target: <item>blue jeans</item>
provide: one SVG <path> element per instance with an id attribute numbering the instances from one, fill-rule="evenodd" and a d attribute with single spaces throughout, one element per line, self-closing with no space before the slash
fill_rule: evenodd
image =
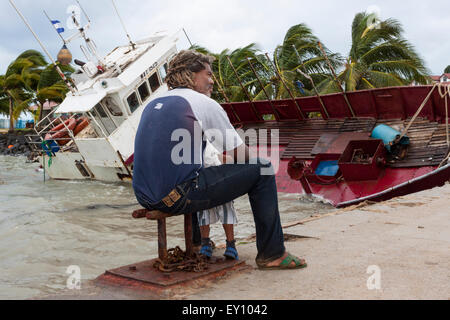
<path id="1" fill-rule="evenodd" d="M 258 158 L 257 164 L 229 164 L 200 169 L 199 175 L 196 179 L 188 181 L 176 187 L 181 197 L 170 209 L 162 202 L 151 204 L 140 201 L 147 208 L 174 214 L 181 214 L 194 213 L 224 204 L 242 196 L 248 194 L 254 218 L 256 229 L 256 238 L 258 254 L 256 258 L 257 261 L 268 261 L 280 258 L 285 253 L 284 240 L 278 205 L 278 198 L 275 177 L 271 163 Z M 271 171 L 271 175 L 261 175 L 262 170 Z"/>

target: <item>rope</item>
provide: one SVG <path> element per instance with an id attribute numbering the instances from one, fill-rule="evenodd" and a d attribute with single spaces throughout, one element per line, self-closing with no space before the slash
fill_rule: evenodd
<path id="1" fill-rule="evenodd" d="M 450 90 L 448 86 L 440 85 L 438 86 L 439 96 L 440 94 L 441 98 L 445 98 L 445 102 L 446 122 L 446 132 L 447 142 L 447 146 L 450 147 L 450 141 L 449 126 L 448 107 L 448 98 L 450 95 Z M 445 88 L 444 89 L 444 92 L 441 91 L 441 87 Z"/>
<path id="2" fill-rule="evenodd" d="M 438 83 L 434 83 L 433 87 L 413 117 L 406 128 L 403 131 L 398 139 L 396 139 L 397 142 L 401 140 L 407 133 L 412 125 L 423 109 L 431 97 L 431 96 L 435 89 L 438 85 Z"/>
<path id="3" fill-rule="evenodd" d="M 450 97 L 450 91 L 449 86 L 439 84 L 438 89 L 439 94 L 441 98 L 445 98 L 445 102 L 446 122 L 446 135 L 448 150 L 447 155 L 440 164 L 439 168 L 443 166 L 450 158 L 450 139 L 449 124 L 448 103 L 448 97 Z M 441 91 L 441 87 L 444 87 L 444 92 Z"/>
<path id="4" fill-rule="evenodd" d="M 45 150 L 46 147 L 49 152 L 48 156 L 49 154 L 48 167 L 50 168 L 52 164 L 53 160 L 52 161 L 53 153 L 53 147 L 51 146 L 49 141 L 45 140 L 41 143 L 41 144 L 43 151 L 44 151 L 43 156 L 43 163 L 45 158 L 45 157 L 44 153 L 46 153 Z M 45 166 L 45 163 L 44 164 Z"/>

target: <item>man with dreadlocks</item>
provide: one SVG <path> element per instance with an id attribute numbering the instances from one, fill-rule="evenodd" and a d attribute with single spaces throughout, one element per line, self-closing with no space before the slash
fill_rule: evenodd
<path id="1" fill-rule="evenodd" d="M 260 269 L 293 269 L 306 267 L 306 262 L 286 252 L 278 207 L 278 201 L 275 177 L 271 163 L 262 159 L 252 160 L 248 149 L 230 122 L 226 113 L 220 105 L 210 98 L 213 88 L 212 71 L 211 67 L 213 58 L 191 50 L 179 52 L 171 61 L 166 79 L 170 91 L 150 102 L 144 110 L 136 136 L 133 186 L 137 200 L 143 206 L 151 210 L 158 210 L 172 214 L 195 213 L 222 205 L 248 193 L 256 227 L 256 238 L 258 254 L 255 261 Z M 205 167 L 202 157 L 206 144 L 208 140 L 220 154 L 227 153 L 234 161 L 227 161 L 225 165 Z"/>

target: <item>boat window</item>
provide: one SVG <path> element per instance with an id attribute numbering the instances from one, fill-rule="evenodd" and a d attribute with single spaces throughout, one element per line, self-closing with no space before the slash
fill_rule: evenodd
<path id="1" fill-rule="evenodd" d="M 134 91 L 127 99 L 128 104 L 131 112 L 134 113 L 136 111 L 140 104 L 136 93 Z"/>
<path id="2" fill-rule="evenodd" d="M 103 100 L 103 103 L 109 111 L 113 116 L 123 116 L 123 114 L 120 108 L 114 99 L 110 97 L 108 97 Z"/>
<path id="3" fill-rule="evenodd" d="M 94 109 L 98 115 L 102 118 L 106 118 L 108 117 L 102 106 L 99 104 L 97 104 L 94 108 Z"/>
<path id="4" fill-rule="evenodd" d="M 145 101 L 150 95 L 149 88 L 148 90 L 147 82 L 144 82 L 138 89 L 139 95 L 140 93 L 141 101 Z"/>
<path id="5" fill-rule="evenodd" d="M 167 75 L 167 69 L 168 71 L 167 63 L 165 64 L 159 68 L 159 72 L 162 80 L 164 82 Z"/>
<path id="6" fill-rule="evenodd" d="M 99 102 L 93 109 L 94 116 L 98 119 L 101 124 L 108 135 L 112 133 L 116 128 L 115 124 L 114 123 L 105 110 L 101 104 Z"/>
<path id="7" fill-rule="evenodd" d="M 160 84 L 158 76 L 156 72 L 149 78 L 149 81 L 152 92 L 156 91 L 160 86 L 162 84 Z"/>

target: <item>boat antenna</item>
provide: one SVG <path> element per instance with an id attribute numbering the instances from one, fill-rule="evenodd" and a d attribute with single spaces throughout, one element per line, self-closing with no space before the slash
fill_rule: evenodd
<path id="1" fill-rule="evenodd" d="M 19 10 L 14 3 L 13 0 L 9 0 L 10 3 L 16 11 L 35 38 L 45 53 L 51 61 L 52 63 L 55 67 L 58 73 L 65 83 L 66 85 L 73 94 L 76 94 L 76 90 L 61 70 L 58 65 L 38 37 L 29 24 L 26 19 Z"/>
<path id="2" fill-rule="evenodd" d="M 91 22 L 90 18 L 88 16 L 78 0 L 75 0 L 86 18 L 88 22 L 85 26 L 81 26 L 81 18 L 82 17 L 78 18 L 76 12 L 72 11 L 71 19 L 73 24 L 78 30 L 78 32 L 74 34 L 66 40 L 66 43 L 69 43 L 76 39 L 82 37 L 85 42 L 88 50 L 91 56 L 96 58 L 101 67 L 104 67 L 104 62 L 97 52 L 97 47 L 94 41 L 87 36 L 86 31 L 90 28 Z"/>
<path id="3" fill-rule="evenodd" d="M 187 39 L 190 44 L 190 45 L 192 49 L 193 45 L 190 39 L 187 34 L 187 33 L 183 27 L 182 29 Z"/>
<path id="4" fill-rule="evenodd" d="M 114 0 L 111 0 L 111 1 L 118 16 L 121 22 L 123 28 L 129 40 L 131 46 L 134 51 L 136 46 L 135 44 L 132 40 L 130 35 L 129 34 L 121 17 Z"/>
<path id="5" fill-rule="evenodd" d="M 82 6 L 81 5 L 79 1 L 77 0 L 76 1 L 78 4 L 80 8 L 83 13 L 89 24 L 91 23 L 91 21 L 89 17 Z"/>

